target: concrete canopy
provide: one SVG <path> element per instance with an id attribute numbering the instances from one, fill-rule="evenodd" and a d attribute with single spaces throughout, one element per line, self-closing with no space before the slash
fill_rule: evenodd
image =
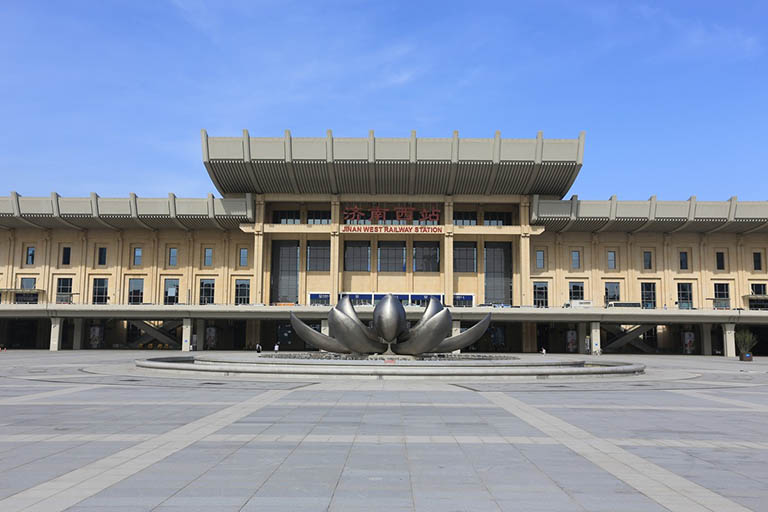
<path id="1" fill-rule="evenodd" d="M 284 137 L 266 138 L 252 138 L 245 129 L 242 137 L 210 137 L 202 130 L 203 161 L 218 191 L 225 197 L 245 193 L 330 194 L 412 194 L 439 195 L 478 194 L 510 195 L 515 194 L 537 194 L 561 198 L 567 193 L 581 169 L 584 149 L 584 131 L 575 139 L 544 139 L 540 131 L 535 139 L 502 139 L 499 132 L 492 138 L 459 138 L 457 131 L 452 138 L 417 138 L 413 131 L 410 138 L 376 138 L 371 130 L 368 138 L 334 138 L 329 129 L 326 137 L 310 138 L 293 138 L 288 130 Z"/>

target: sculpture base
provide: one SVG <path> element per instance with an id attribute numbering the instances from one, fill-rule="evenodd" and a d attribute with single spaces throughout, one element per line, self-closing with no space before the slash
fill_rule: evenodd
<path id="1" fill-rule="evenodd" d="M 367 356 L 367 360 L 382 361 L 414 361 L 418 359 L 417 357 L 409 355 L 400 355 L 392 353 L 385 353 L 383 354 L 376 354 Z"/>

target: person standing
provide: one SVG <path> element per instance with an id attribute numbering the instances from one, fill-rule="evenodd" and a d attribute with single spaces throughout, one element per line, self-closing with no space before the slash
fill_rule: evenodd
<path id="1" fill-rule="evenodd" d="M 279 343 L 275 343 L 274 348 L 274 352 L 278 352 L 279 350 Z"/>

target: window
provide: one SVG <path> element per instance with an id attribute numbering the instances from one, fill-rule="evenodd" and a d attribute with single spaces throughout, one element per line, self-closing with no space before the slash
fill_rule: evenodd
<path id="1" fill-rule="evenodd" d="M 397 241 L 380 241 L 378 244 L 378 272 L 405 272 L 406 253 L 405 250 L 406 246 L 405 242 Z"/>
<path id="2" fill-rule="evenodd" d="M 61 264 L 64 265 L 70 265 L 71 263 L 71 247 L 63 247 L 62 250 Z"/>
<path id="3" fill-rule="evenodd" d="M 26 249 L 26 265 L 34 265 L 35 261 L 35 247 L 33 246 L 28 246 Z"/>
<path id="4" fill-rule="evenodd" d="M 760 252 L 753 252 L 753 269 L 756 271 L 762 271 L 762 253 Z"/>
<path id="5" fill-rule="evenodd" d="M 178 251 L 176 247 L 170 247 L 168 250 L 168 266 L 171 267 L 176 267 L 178 263 Z"/>
<path id="6" fill-rule="evenodd" d="M 584 300 L 584 282 L 569 282 L 569 301 L 579 301 Z"/>
<path id="7" fill-rule="evenodd" d="M 141 266 L 142 264 L 142 248 L 140 247 L 134 247 L 133 250 L 133 266 Z"/>
<path id="8" fill-rule="evenodd" d="M 326 293 L 310 293 L 310 305 L 318 305 L 325 306 L 330 305 L 330 294 Z"/>
<path id="9" fill-rule="evenodd" d="M 543 308 L 548 307 L 548 282 L 533 282 L 533 297 L 534 307 Z"/>
<path id="10" fill-rule="evenodd" d="M 749 298 L 749 310 L 764 310 L 768 309 L 768 299 L 766 296 L 766 284 L 762 283 L 751 283 L 751 293 L 753 296 L 757 296 L 757 298 Z"/>
<path id="11" fill-rule="evenodd" d="M 279 210 L 273 212 L 273 220 L 272 218 L 274 224 L 300 224 L 300 212 L 297 210 Z"/>
<path id="12" fill-rule="evenodd" d="M 99 247 L 97 250 L 97 265 L 101 266 L 105 266 L 107 263 L 107 248 L 105 247 Z"/>
<path id="13" fill-rule="evenodd" d="M 204 248 L 203 266 L 209 267 L 213 265 L 213 248 L 208 247 Z"/>
<path id="14" fill-rule="evenodd" d="M 178 304 L 179 300 L 179 279 L 165 279 L 164 284 L 164 305 L 173 305 Z"/>
<path id="15" fill-rule="evenodd" d="M 477 225 L 477 213 L 473 211 L 454 211 L 454 217 L 453 221 L 454 225 Z"/>
<path id="16" fill-rule="evenodd" d="M 714 283 L 714 298 L 713 307 L 716 309 L 730 309 L 729 283 Z"/>
<path id="17" fill-rule="evenodd" d="M 308 224 L 331 224 L 331 211 L 327 210 L 309 210 L 307 213 L 307 220 Z"/>
<path id="18" fill-rule="evenodd" d="M 92 304 L 107 304 L 108 300 L 108 278 L 94 278 L 93 285 Z"/>
<path id="19" fill-rule="evenodd" d="M 716 269 L 719 270 L 725 270 L 725 253 L 720 251 L 719 251 L 717 252 L 716 253 Z"/>
<path id="20" fill-rule="evenodd" d="M 647 309 L 656 309 L 656 283 L 641 283 L 641 298 L 642 308 Z"/>
<path id="21" fill-rule="evenodd" d="M 250 300 L 250 283 L 249 279 L 236 279 L 235 284 L 235 305 L 249 304 Z"/>
<path id="22" fill-rule="evenodd" d="M 143 304 L 143 294 L 144 280 L 139 278 L 133 278 L 129 279 L 128 292 L 128 304 Z"/>
<path id="23" fill-rule="evenodd" d="M 214 304 L 215 281 L 214 279 L 200 279 L 200 305 Z"/>
<path id="24" fill-rule="evenodd" d="M 680 251 L 679 254 L 679 266 L 680 270 L 688 270 L 689 268 L 688 257 L 688 252 L 686 251 Z"/>
<path id="25" fill-rule="evenodd" d="M 577 250 L 572 250 L 571 253 L 571 268 L 574 269 L 580 269 L 581 267 L 581 251 Z"/>
<path id="26" fill-rule="evenodd" d="M 244 247 L 240 247 L 242 248 L 239 248 L 239 266 L 242 267 L 247 267 L 248 265 L 248 249 Z"/>
<path id="27" fill-rule="evenodd" d="M 72 278 L 57 278 L 57 286 L 56 303 L 65 304 L 72 304 Z"/>
<path id="28" fill-rule="evenodd" d="M 413 272 L 439 272 L 440 268 L 439 259 L 440 242 L 413 242 Z"/>
<path id="29" fill-rule="evenodd" d="M 536 250 L 535 255 L 536 269 L 544 269 L 545 267 L 545 251 L 543 250 Z"/>
<path id="30" fill-rule="evenodd" d="M 692 283 L 677 283 L 677 304 L 679 309 L 693 309 L 693 302 Z"/>
<path id="31" fill-rule="evenodd" d="M 497 226 L 512 225 L 512 217 L 510 212 L 484 212 L 484 225 L 489 226 Z"/>
<path id="32" fill-rule="evenodd" d="M 394 209 L 387 210 L 383 219 L 378 221 L 379 224 L 392 225 L 406 225 L 409 221 L 401 215 L 399 219 L 397 213 Z"/>
<path id="33" fill-rule="evenodd" d="M 643 269 L 648 270 L 652 270 L 653 268 L 653 255 L 652 251 L 643 251 Z"/>
<path id="34" fill-rule="evenodd" d="M 607 268 L 611 270 L 615 270 L 617 267 L 617 254 L 615 250 L 611 250 L 607 251 Z"/>
<path id="35" fill-rule="evenodd" d="M 473 295 L 454 294 L 453 303 L 455 307 L 473 307 Z"/>
<path id="36" fill-rule="evenodd" d="M 477 272 L 477 251 L 475 242 L 454 242 L 454 246 L 453 250 L 454 254 L 454 272 Z"/>
<path id="37" fill-rule="evenodd" d="M 37 304 L 39 299 L 36 291 L 36 278 L 21 278 L 20 283 L 20 288 L 26 290 L 30 290 L 30 292 L 22 293 L 16 293 L 15 298 L 15 302 L 18 304 Z"/>
<path id="38" fill-rule="evenodd" d="M 605 282 L 605 304 L 607 305 L 611 302 L 615 302 L 620 301 L 620 282 Z"/>
<path id="39" fill-rule="evenodd" d="M 326 272 L 330 271 L 330 241 L 326 240 L 309 240 L 307 243 L 307 271 L 321 271 Z"/>
<path id="40" fill-rule="evenodd" d="M 367 241 L 346 241 L 344 249 L 344 271 L 370 271 L 370 243 Z"/>

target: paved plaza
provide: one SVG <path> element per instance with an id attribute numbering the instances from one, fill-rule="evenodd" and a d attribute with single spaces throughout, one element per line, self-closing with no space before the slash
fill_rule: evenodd
<path id="1" fill-rule="evenodd" d="M 715 357 L 681 356 L 621 356 L 614 359 L 648 364 L 646 375 L 626 377 L 456 381 L 424 380 L 277 379 L 178 374 L 136 369 L 132 361 L 158 352 L 82 351 L 74 352 L 14 351 L 0 353 L 0 512 L 31 511 L 126 512 L 155 511 L 531 511 L 731 511 L 768 510 L 768 361 L 747 363 Z"/>

